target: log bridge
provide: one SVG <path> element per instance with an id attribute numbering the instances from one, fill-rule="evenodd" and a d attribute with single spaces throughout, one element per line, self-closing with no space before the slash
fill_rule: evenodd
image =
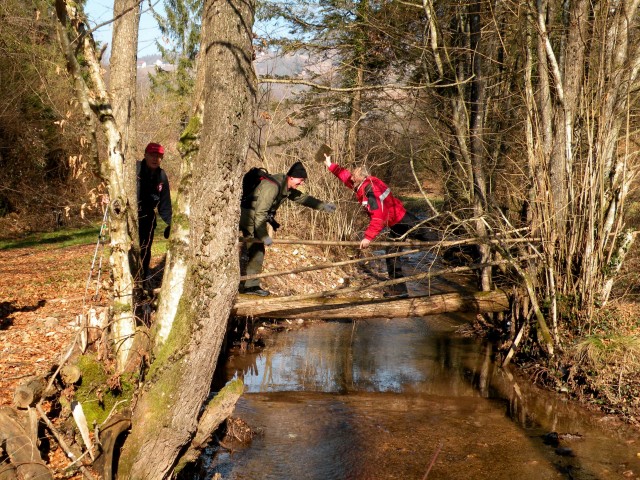
<path id="1" fill-rule="evenodd" d="M 506 264 L 511 261 L 504 260 L 435 270 L 397 279 L 309 294 L 284 297 L 269 297 L 257 298 L 247 295 L 240 294 L 231 312 L 235 316 L 279 319 L 290 318 L 323 319 L 405 318 L 457 312 L 478 313 L 501 312 L 509 310 L 510 306 L 509 297 L 505 291 L 498 289 L 486 292 L 470 291 L 463 291 L 430 295 L 421 295 L 408 298 L 367 298 L 356 295 L 360 291 L 375 288 L 382 288 L 412 281 L 416 281 L 448 274 L 453 274 Z M 446 242 L 379 242 L 372 246 L 415 247 L 407 251 L 299 268 L 285 271 L 241 276 L 242 280 L 284 275 L 402 256 L 421 251 L 426 247 L 444 247 L 474 242 L 479 239 Z M 334 242 L 290 240 L 274 240 L 274 243 L 288 243 L 322 245 L 351 244 L 357 245 L 357 242 Z"/>
<path id="2" fill-rule="evenodd" d="M 373 298 L 351 297 L 323 298 L 301 300 L 294 302 L 287 301 L 287 297 L 273 298 L 278 302 L 262 303 L 255 301 L 240 301 L 234 306 L 233 313 L 238 316 L 280 319 L 289 318 L 324 319 L 408 318 L 456 312 L 479 313 L 505 311 L 509 309 L 509 301 L 506 293 L 500 289 L 486 292 L 450 293 L 435 295 L 425 295 L 408 298 Z"/>

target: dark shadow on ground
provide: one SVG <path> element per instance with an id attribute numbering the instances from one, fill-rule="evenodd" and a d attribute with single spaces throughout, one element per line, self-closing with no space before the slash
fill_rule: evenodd
<path id="1" fill-rule="evenodd" d="M 37 304 L 29 306 L 24 306 L 18 307 L 14 301 L 6 301 L 0 302 L 0 330 L 4 330 L 8 328 L 13 325 L 13 321 L 12 314 L 15 312 L 29 312 L 34 311 L 42 307 L 46 304 L 46 300 L 42 299 L 44 300 L 39 300 Z"/>

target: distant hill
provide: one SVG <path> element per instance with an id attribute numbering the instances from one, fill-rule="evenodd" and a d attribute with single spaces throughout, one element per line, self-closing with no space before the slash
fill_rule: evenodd
<path id="1" fill-rule="evenodd" d="M 329 74 L 332 67 L 329 61 L 318 62 L 313 60 L 306 54 L 297 53 L 280 56 L 274 52 L 264 51 L 258 53 L 254 62 L 256 73 L 261 76 L 287 77 L 310 80 L 317 75 Z M 142 56 L 137 58 L 139 87 L 144 91 L 149 87 L 149 74 L 155 73 L 157 67 L 170 71 L 174 65 L 162 64 L 160 54 Z M 309 88 L 301 85 L 272 84 L 270 88 L 276 99 Z M 105 63 L 104 68 L 108 72 L 109 66 Z"/>
<path id="2" fill-rule="evenodd" d="M 140 57 L 138 57 L 138 63 L 144 62 L 148 65 L 152 65 L 153 64 L 157 61 L 161 59 L 161 56 L 157 54 L 153 55 L 148 55 Z"/>

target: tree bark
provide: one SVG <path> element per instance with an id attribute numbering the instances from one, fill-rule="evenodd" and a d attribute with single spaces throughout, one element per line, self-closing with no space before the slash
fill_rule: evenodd
<path id="1" fill-rule="evenodd" d="M 114 121 L 112 106 L 101 72 L 101 67 L 96 54 L 95 45 L 91 36 L 86 34 L 83 21 L 79 18 L 77 8 L 63 0 L 56 0 L 56 12 L 59 20 L 58 34 L 67 62 L 68 69 L 73 78 L 78 97 L 82 104 L 86 116 L 93 110 L 103 128 L 107 142 L 107 155 L 100 163 L 100 173 L 108 188 L 110 202 L 109 206 L 110 218 L 110 263 L 113 282 L 111 313 L 111 330 L 118 368 L 121 372 L 126 364 L 135 334 L 135 322 L 133 304 L 133 278 L 130 271 L 129 254 L 132 238 L 128 228 L 132 206 L 129 202 L 124 183 L 124 165 L 120 142 L 120 134 Z M 81 51 L 89 71 L 84 72 L 76 57 L 76 50 Z M 85 78 L 89 79 L 90 87 Z"/>
<path id="2" fill-rule="evenodd" d="M 113 118 L 121 136 L 121 145 L 124 162 L 124 186 L 130 205 L 135 205 L 128 218 L 129 224 L 129 229 L 133 241 L 130 253 L 130 260 L 134 277 L 139 275 L 139 262 L 140 248 L 138 240 L 136 161 L 136 141 L 137 127 L 136 122 L 137 66 L 138 31 L 140 16 L 140 6 L 141 0 L 115 0 L 113 8 L 114 18 L 109 77 L 110 86 L 109 90 L 113 108 Z"/>
<path id="3" fill-rule="evenodd" d="M 500 289 L 488 292 L 462 293 L 455 293 L 399 299 L 388 298 L 380 299 L 365 299 L 353 297 L 324 298 L 301 300 L 293 304 L 273 305 L 244 302 L 232 311 L 238 316 L 269 318 L 341 319 L 392 318 L 398 318 L 417 317 L 455 312 L 481 313 L 507 311 L 509 307 L 509 301 L 505 292 Z"/>
<path id="4" fill-rule="evenodd" d="M 9 468 L 8 475 L 15 471 L 16 478 L 23 479 L 53 479 L 53 475 L 42 460 L 38 447 L 37 417 L 33 408 L 26 414 L 21 414 L 10 407 L 0 407 L 0 444 L 4 446 L 13 468 Z"/>
<path id="5" fill-rule="evenodd" d="M 249 145 L 257 84 L 252 64 L 252 32 L 254 3 L 235 0 L 223 3 L 207 0 L 204 5 L 203 22 L 205 32 L 202 53 L 205 57 L 206 78 L 211 79 L 205 87 L 202 133 L 198 158 L 193 167 L 193 192 L 189 220 L 189 267 L 185 280 L 183 293 L 167 340 L 158 350 L 149 372 L 147 381 L 132 418 L 133 427 L 121 457 L 118 475 L 124 478 L 161 479 L 171 475 L 181 453 L 194 437 L 204 402 L 208 395 L 217 359 L 226 329 L 226 325 L 237 290 L 239 274 L 237 237 L 242 173 Z"/>
<path id="6" fill-rule="evenodd" d="M 19 384 L 14 393 L 13 403 L 16 407 L 25 409 L 36 404 L 42 397 L 45 391 L 47 383 L 43 377 L 39 376 L 32 376 Z"/>

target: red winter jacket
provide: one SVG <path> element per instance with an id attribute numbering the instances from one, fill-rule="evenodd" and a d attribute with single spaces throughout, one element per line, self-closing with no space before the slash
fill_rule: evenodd
<path id="1" fill-rule="evenodd" d="M 386 184 L 376 177 L 372 176 L 368 176 L 360 185 L 356 186 L 353 181 L 351 172 L 335 163 L 332 163 L 329 170 L 345 184 L 349 188 L 355 191 L 358 202 L 361 203 L 366 210 L 370 218 L 370 222 L 363 236 L 369 240 L 373 240 L 386 226 L 391 227 L 401 221 L 406 212 L 401 201 L 394 197 L 389 188 Z"/>

